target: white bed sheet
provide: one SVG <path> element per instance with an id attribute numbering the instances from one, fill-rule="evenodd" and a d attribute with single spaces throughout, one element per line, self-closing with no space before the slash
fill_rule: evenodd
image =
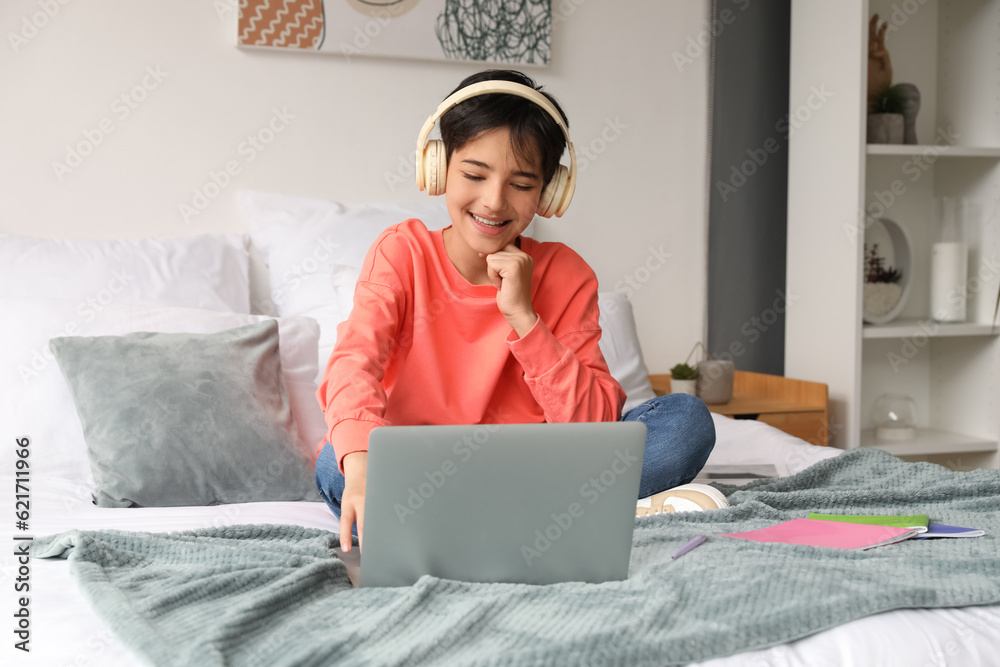
<path id="1" fill-rule="evenodd" d="M 819 667 L 845 665 L 927 665 L 1000 665 L 1000 606 L 928 610 L 901 610 L 861 619 L 789 644 L 700 663 L 702 667 Z M 335 531 L 337 523 L 324 504 L 276 502 L 203 507 L 124 509 L 99 508 L 91 504 L 78 485 L 59 478 L 38 478 L 31 480 L 31 535 L 39 536 L 74 529 L 106 529 L 168 531 L 251 523 L 288 523 Z M 96 666 L 125 667 L 143 663 L 126 649 L 94 613 L 72 577 L 64 560 L 31 560 L 30 569 L 31 655 L 15 650 L 9 629 L 0 657 L 0 663 L 8 665 Z M 709 461 L 714 464 L 773 463 L 781 474 L 793 474 L 820 460 L 839 454 L 838 450 L 815 447 L 759 422 L 737 422 L 717 417 L 718 444 Z M 12 549 L 5 546 L 2 560 L 3 617 L 10 620 L 17 604 L 14 586 L 19 567 Z M 9 522 L 4 528 L 4 545 L 15 545 Z M 14 489 L 11 475 L 0 476 L 4 488 Z"/>

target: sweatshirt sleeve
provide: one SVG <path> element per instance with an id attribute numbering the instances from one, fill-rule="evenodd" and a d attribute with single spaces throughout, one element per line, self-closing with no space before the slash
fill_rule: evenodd
<path id="1" fill-rule="evenodd" d="M 507 340 L 512 353 L 522 366 L 526 383 L 542 409 L 548 422 L 578 422 L 615 421 L 620 418 L 626 395 L 620 385 L 611 375 L 598 344 L 601 334 L 598 318 L 597 278 L 585 263 L 586 271 L 575 289 L 561 295 L 566 308 L 558 313 L 551 313 L 552 322 L 545 321 L 541 314 L 533 327 L 520 339 L 512 330 Z M 573 281 L 560 281 L 561 285 L 572 285 Z"/>
<path id="2" fill-rule="evenodd" d="M 386 395 L 382 382 L 406 308 L 404 283 L 412 258 L 391 227 L 373 245 L 366 258 L 355 289 L 353 308 L 348 318 L 337 327 L 337 342 L 326 367 L 316 395 L 323 410 L 328 429 L 326 439 L 333 446 L 339 467 L 343 473 L 343 458 L 350 453 L 367 450 L 369 433 L 376 427 L 385 425 Z"/>

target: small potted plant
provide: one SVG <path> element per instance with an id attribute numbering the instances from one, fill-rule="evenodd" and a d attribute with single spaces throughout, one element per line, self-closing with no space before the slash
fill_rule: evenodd
<path id="1" fill-rule="evenodd" d="M 904 112 L 906 105 L 906 96 L 901 88 L 895 85 L 889 85 L 878 90 L 869 98 L 869 113 L 867 123 L 867 143 L 872 144 L 903 144 L 905 125 Z"/>
<path id="2" fill-rule="evenodd" d="M 696 389 L 698 374 L 697 369 L 686 363 L 680 363 L 671 368 L 671 393 L 683 393 L 696 395 Z"/>

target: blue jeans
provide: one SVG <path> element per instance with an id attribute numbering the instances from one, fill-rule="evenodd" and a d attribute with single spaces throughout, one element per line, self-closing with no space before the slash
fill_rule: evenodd
<path id="1" fill-rule="evenodd" d="M 643 498 L 693 480 L 704 465 L 715 444 L 714 422 L 707 407 L 699 398 L 686 394 L 670 394 L 652 399 L 630 410 L 620 420 L 643 422 L 647 428 L 647 437 L 638 497 Z M 338 519 L 341 511 L 340 504 L 346 481 L 338 467 L 335 453 L 330 443 L 325 443 L 316 461 L 316 480 L 318 491 Z"/>
<path id="2" fill-rule="evenodd" d="M 318 490 L 321 496 L 339 521 L 341 514 L 341 501 L 345 487 L 345 477 L 338 467 L 336 455 L 332 446 L 329 442 L 325 442 L 316 460 L 316 467 L 315 478 Z M 353 527 L 353 535 L 358 536 L 356 522 Z"/>
<path id="3" fill-rule="evenodd" d="M 714 447 L 716 439 L 714 424 L 710 411 L 702 400 L 689 394 L 670 394 L 651 399 L 633 408 L 622 416 L 621 421 L 636 421 L 644 423 L 648 429 L 638 498 L 643 498 L 692 481 L 701 470 Z"/>

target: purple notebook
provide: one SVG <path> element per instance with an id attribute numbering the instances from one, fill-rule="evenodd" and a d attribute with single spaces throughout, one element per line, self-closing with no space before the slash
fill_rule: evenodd
<path id="1" fill-rule="evenodd" d="M 928 531 L 918 536 L 916 539 L 940 538 L 966 538 L 979 537 L 985 534 L 985 530 L 960 527 L 941 524 L 931 521 L 928 525 Z"/>

